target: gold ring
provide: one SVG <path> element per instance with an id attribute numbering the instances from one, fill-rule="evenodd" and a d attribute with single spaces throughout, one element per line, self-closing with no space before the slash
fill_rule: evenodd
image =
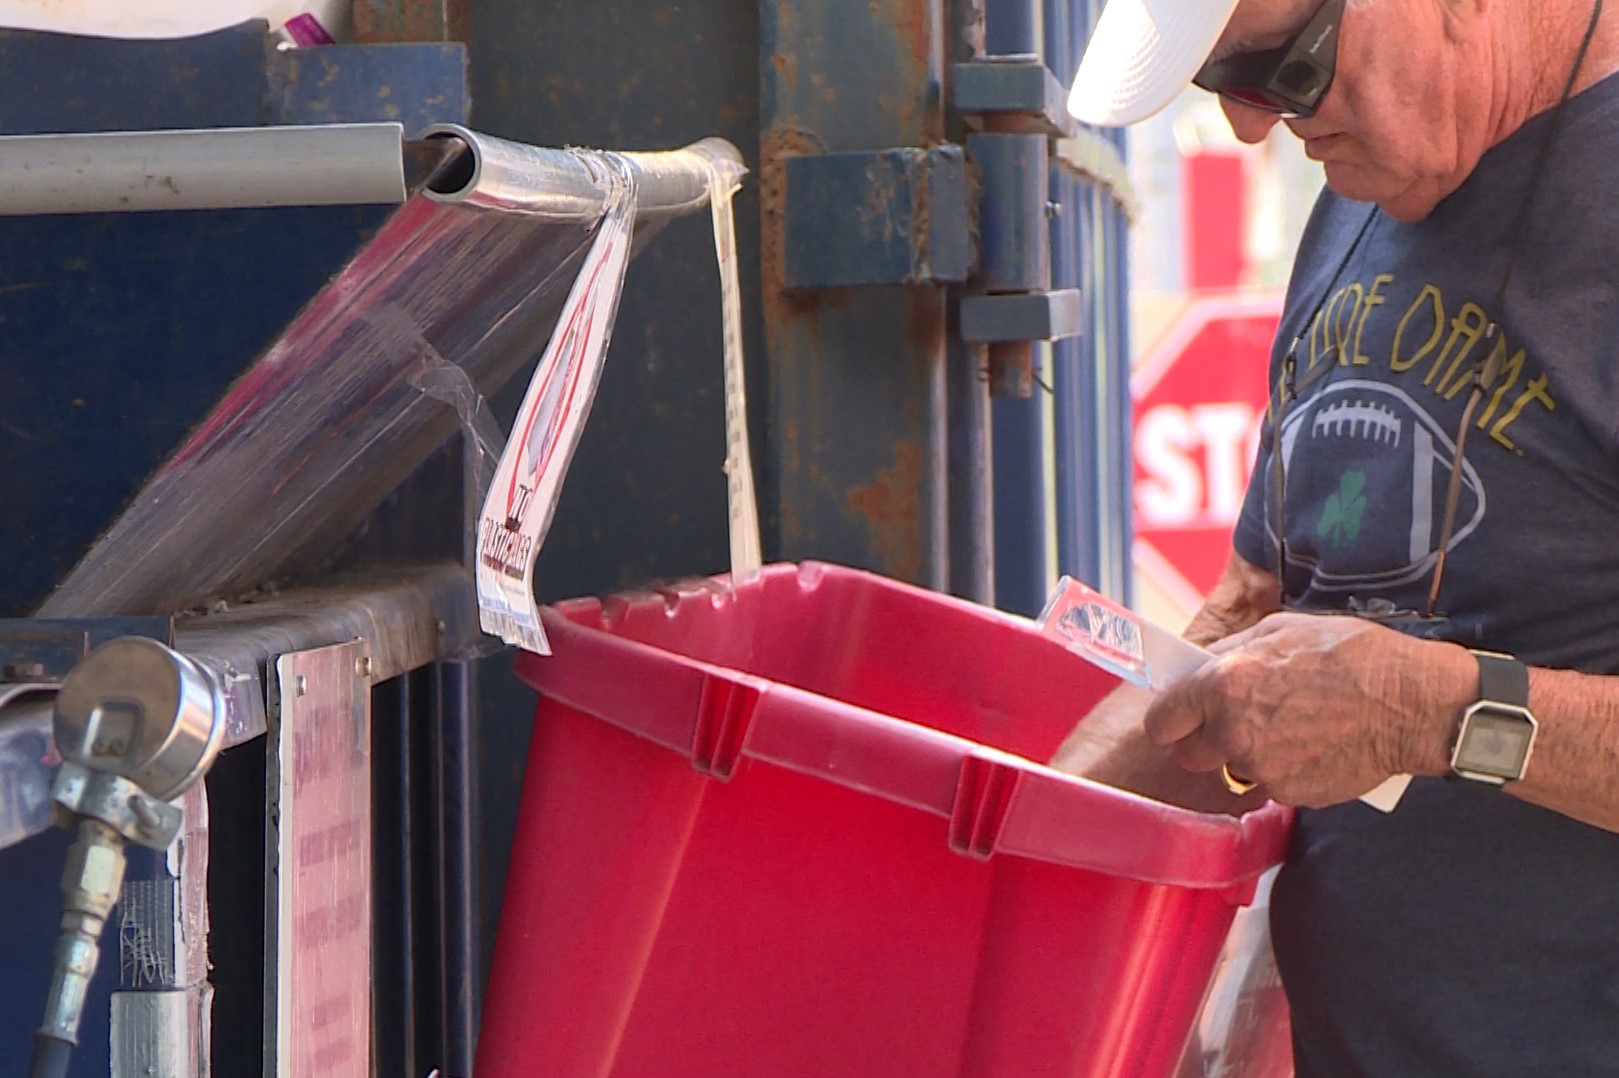
<path id="1" fill-rule="evenodd" d="M 1222 778 L 1226 787 L 1233 795 L 1240 796 L 1245 795 L 1255 789 L 1260 784 L 1239 777 L 1230 769 L 1229 765 L 1222 765 L 1220 770 Z"/>

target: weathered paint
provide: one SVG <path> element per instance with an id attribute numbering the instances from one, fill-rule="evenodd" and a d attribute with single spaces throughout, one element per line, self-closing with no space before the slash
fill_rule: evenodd
<path id="1" fill-rule="evenodd" d="M 929 149 L 910 148 L 868 152 L 792 155 L 786 157 L 785 234 L 787 283 L 794 289 L 894 284 L 928 284 L 965 281 L 970 267 L 969 234 L 964 157 L 959 147 L 948 146 Z"/>
<path id="2" fill-rule="evenodd" d="M 871 483 L 849 489 L 848 498 L 850 506 L 861 515 L 882 544 L 882 557 L 892 565 L 891 573 L 902 578 L 914 579 L 921 570 L 919 524 L 925 454 L 917 445 L 900 442 L 893 445 L 893 465 L 879 472 Z"/>
<path id="3" fill-rule="evenodd" d="M 945 292 L 937 287 L 895 287 L 799 292 L 786 288 L 782 206 L 769 204 L 786 153 L 864 151 L 933 146 L 943 141 L 944 5 L 938 0 L 839 0 L 815 6 L 796 0 L 771 0 L 760 7 L 763 142 L 762 294 L 766 323 L 771 455 L 776 465 L 774 492 L 784 558 L 816 557 L 861 566 L 938 588 L 947 584 L 945 474 Z"/>
<path id="4" fill-rule="evenodd" d="M 358 0 L 353 5 L 355 40 L 362 43 L 441 42 L 465 42 L 470 34 L 471 0 Z"/>

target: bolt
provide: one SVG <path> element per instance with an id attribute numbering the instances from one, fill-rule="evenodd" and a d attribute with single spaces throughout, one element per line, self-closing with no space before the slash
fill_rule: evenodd
<path id="1" fill-rule="evenodd" d="M 372 676 L 373 668 L 372 660 L 370 656 L 362 656 L 356 659 L 355 667 L 356 673 L 359 677 L 368 678 Z"/>
<path id="2" fill-rule="evenodd" d="M 1045 213 L 1048 218 L 1057 218 L 1061 216 L 1064 208 L 1060 202 L 1052 201 L 1048 201 L 1045 206 Z"/>
<path id="3" fill-rule="evenodd" d="M 302 675 L 298 675 L 295 682 L 295 695 L 300 697 L 306 695 L 308 686 L 306 676 Z"/>
<path id="4" fill-rule="evenodd" d="M 448 628 L 446 622 L 443 620 L 438 620 L 435 624 L 436 633 L 441 636 L 446 634 Z"/>

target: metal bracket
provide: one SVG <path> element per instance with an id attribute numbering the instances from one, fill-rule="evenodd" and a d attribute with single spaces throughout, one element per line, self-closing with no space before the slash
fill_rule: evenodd
<path id="1" fill-rule="evenodd" d="M 1075 288 L 1055 291 L 970 296 L 962 298 L 959 309 L 960 331 L 963 340 L 987 343 L 1062 339 L 1078 336 L 1082 333 L 1084 312 L 1081 292 Z"/>
<path id="2" fill-rule="evenodd" d="M 1015 54 L 987 57 L 953 65 L 953 104 L 956 110 L 981 127 L 1065 137 L 1074 133 L 1079 126 L 1066 109 L 1066 90 L 1038 56 Z"/>
<path id="3" fill-rule="evenodd" d="M 905 148 L 866 152 L 791 155 L 785 158 L 785 283 L 789 288 L 802 289 L 853 286 L 943 284 L 965 282 L 972 267 L 971 229 L 965 156 L 960 146 L 945 145 L 927 149 Z"/>
<path id="4" fill-rule="evenodd" d="M 91 770 L 71 761 L 63 761 L 52 787 L 53 812 L 62 826 L 71 827 L 77 818 L 91 817 L 106 824 L 129 842 L 156 850 L 165 850 L 179 833 L 183 823 L 182 809 L 149 796 L 135 783 L 119 775 Z"/>

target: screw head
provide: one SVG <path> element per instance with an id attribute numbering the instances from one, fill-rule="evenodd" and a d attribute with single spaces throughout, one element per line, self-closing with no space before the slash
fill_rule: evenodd
<path id="1" fill-rule="evenodd" d="M 308 687 L 307 678 L 303 675 L 297 675 L 295 683 L 295 695 L 300 697 L 306 695 Z"/>
<path id="2" fill-rule="evenodd" d="M 362 656 L 356 659 L 355 668 L 356 674 L 363 678 L 368 678 L 372 676 L 373 668 L 372 660 L 370 656 Z"/>

